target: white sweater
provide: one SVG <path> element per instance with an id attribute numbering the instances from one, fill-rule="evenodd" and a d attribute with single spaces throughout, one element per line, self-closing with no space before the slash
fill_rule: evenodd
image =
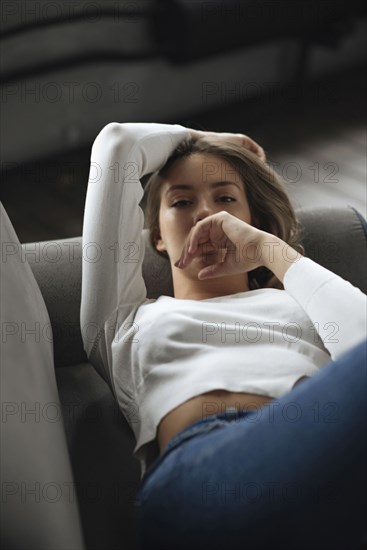
<path id="1" fill-rule="evenodd" d="M 142 478 L 152 458 L 152 450 L 159 422 L 168 412 L 192 397 L 216 389 L 257 394 L 278 398 L 291 390 L 297 379 L 304 375 L 311 376 L 330 360 L 335 359 L 366 337 L 366 322 L 367 298 L 358 288 L 304 256 L 287 270 L 283 282 L 284 290 L 269 288 L 237 293 L 232 295 L 202 300 L 185 300 L 162 295 L 157 299 L 146 299 L 146 287 L 142 276 L 144 215 L 139 203 L 143 196 L 141 177 L 160 168 L 180 142 L 189 137 L 189 132 L 184 126 L 153 123 L 110 123 L 101 130 L 93 144 L 83 226 L 82 296 L 80 319 L 84 348 L 91 363 L 109 384 L 121 410 L 136 437 L 134 456 L 140 461 Z M 208 401 L 207 414 L 223 412 Z"/>

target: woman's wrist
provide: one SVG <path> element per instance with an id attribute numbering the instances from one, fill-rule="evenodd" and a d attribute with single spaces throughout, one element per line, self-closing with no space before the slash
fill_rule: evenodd
<path id="1" fill-rule="evenodd" d="M 264 151 L 262 147 L 250 137 L 240 133 L 217 132 L 196 130 L 188 128 L 192 140 L 195 141 L 202 138 L 207 139 L 215 143 L 222 143 L 222 140 L 225 140 L 250 151 L 260 158 L 264 163 L 266 160 L 266 156 Z"/>
<path id="2" fill-rule="evenodd" d="M 300 260 L 303 256 L 280 238 L 270 234 L 266 233 L 261 241 L 261 250 L 263 261 L 263 265 L 268 269 L 283 283 L 285 274 L 294 263 Z"/>

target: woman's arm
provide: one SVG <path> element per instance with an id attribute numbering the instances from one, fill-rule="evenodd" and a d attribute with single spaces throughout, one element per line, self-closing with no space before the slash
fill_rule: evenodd
<path id="1" fill-rule="evenodd" d="M 315 343 L 318 343 L 318 334 L 334 360 L 366 337 L 367 296 L 347 281 L 308 258 L 303 256 L 281 239 L 274 235 L 256 228 L 225 211 L 221 211 L 198 222 L 190 231 L 185 243 L 180 257 L 174 265 L 183 269 L 189 265 L 195 256 L 203 253 L 198 245 L 207 243 L 224 252 L 220 260 L 214 259 L 214 264 L 205 266 L 198 274 L 199 280 L 248 272 L 262 266 L 267 267 L 282 283 L 284 287 L 300 305 L 310 318 L 310 328 L 315 329 Z"/>
<path id="2" fill-rule="evenodd" d="M 315 339 L 319 334 L 333 361 L 366 338 L 367 328 L 367 297 L 361 290 L 342 278 L 312 260 L 303 256 L 282 240 L 275 236 L 267 235 L 262 241 L 264 264 L 283 284 L 284 288 L 300 305 L 305 311 L 312 322 L 311 326 L 315 331 Z"/>
<path id="3" fill-rule="evenodd" d="M 92 145 L 90 171 L 84 212 L 83 229 L 82 291 L 80 318 L 84 348 L 93 365 L 112 388 L 111 355 L 111 343 L 118 327 L 125 323 L 140 304 L 146 300 L 146 289 L 142 274 L 144 251 L 142 232 L 144 225 L 144 215 L 139 203 L 144 195 L 140 181 L 141 177 L 160 168 L 180 142 L 190 136 L 189 130 L 183 126 L 153 123 L 114 123 L 104 126 Z"/>
<path id="4" fill-rule="evenodd" d="M 301 306 L 310 318 L 316 331 L 320 336 L 325 346 L 330 353 L 333 360 L 365 339 L 367 331 L 367 296 L 359 289 L 333 272 L 328 270 L 312 260 L 301 255 L 279 238 L 267 236 L 262 243 L 264 264 L 267 268 L 271 270 L 283 284 L 284 288 Z"/>

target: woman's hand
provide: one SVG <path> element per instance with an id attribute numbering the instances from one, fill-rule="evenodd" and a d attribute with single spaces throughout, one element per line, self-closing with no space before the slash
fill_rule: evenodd
<path id="1" fill-rule="evenodd" d="M 266 156 L 264 151 L 262 147 L 256 142 L 246 135 L 239 133 L 226 133 L 205 131 L 201 131 L 188 128 L 190 132 L 192 139 L 196 140 L 200 138 L 210 138 L 211 142 L 223 138 L 249 150 L 257 155 L 262 161 L 266 162 Z"/>
<path id="2" fill-rule="evenodd" d="M 174 265 L 179 268 L 185 268 L 190 264 L 194 257 L 202 255 L 210 264 L 203 268 L 198 274 L 199 280 L 203 279 L 226 276 L 251 271 L 263 265 L 263 239 L 275 237 L 270 234 L 260 230 L 232 215 L 224 210 L 215 214 L 211 215 L 200 221 L 191 229 L 180 257 Z"/>

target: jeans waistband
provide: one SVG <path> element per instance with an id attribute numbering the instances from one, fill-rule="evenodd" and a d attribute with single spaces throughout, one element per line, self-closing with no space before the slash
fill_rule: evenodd
<path id="1" fill-rule="evenodd" d="M 141 483 L 141 487 L 151 475 L 164 460 L 168 453 L 184 441 L 197 435 L 208 432 L 216 428 L 225 426 L 230 422 L 235 421 L 246 416 L 254 411 L 250 410 L 242 410 L 235 407 L 229 407 L 223 411 L 225 412 L 210 415 L 203 419 L 194 422 L 179 432 L 170 439 L 163 453 L 154 460 L 153 463 L 149 464 Z"/>
<path id="2" fill-rule="evenodd" d="M 167 445 L 162 457 L 170 450 L 186 439 L 195 435 L 209 431 L 214 428 L 226 425 L 229 422 L 235 421 L 248 415 L 253 410 L 240 410 L 235 407 L 229 407 L 223 412 L 210 415 L 203 419 L 196 421 L 185 428 L 172 437 Z"/>
<path id="3" fill-rule="evenodd" d="M 186 440 L 197 435 L 208 432 L 216 428 L 222 427 L 229 423 L 249 415 L 253 411 L 249 410 L 242 410 L 235 407 L 228 407 L 221 413 L 213 414 L 199 420 L 197 420 L 182 430 L 170 439 L 163 453 L 155 459 L 152 463 L 148 465 L 143 478 L 141 481 L 141 487 L 151 475 L 164 460 L 167 455 L 176 447 Z"/>

